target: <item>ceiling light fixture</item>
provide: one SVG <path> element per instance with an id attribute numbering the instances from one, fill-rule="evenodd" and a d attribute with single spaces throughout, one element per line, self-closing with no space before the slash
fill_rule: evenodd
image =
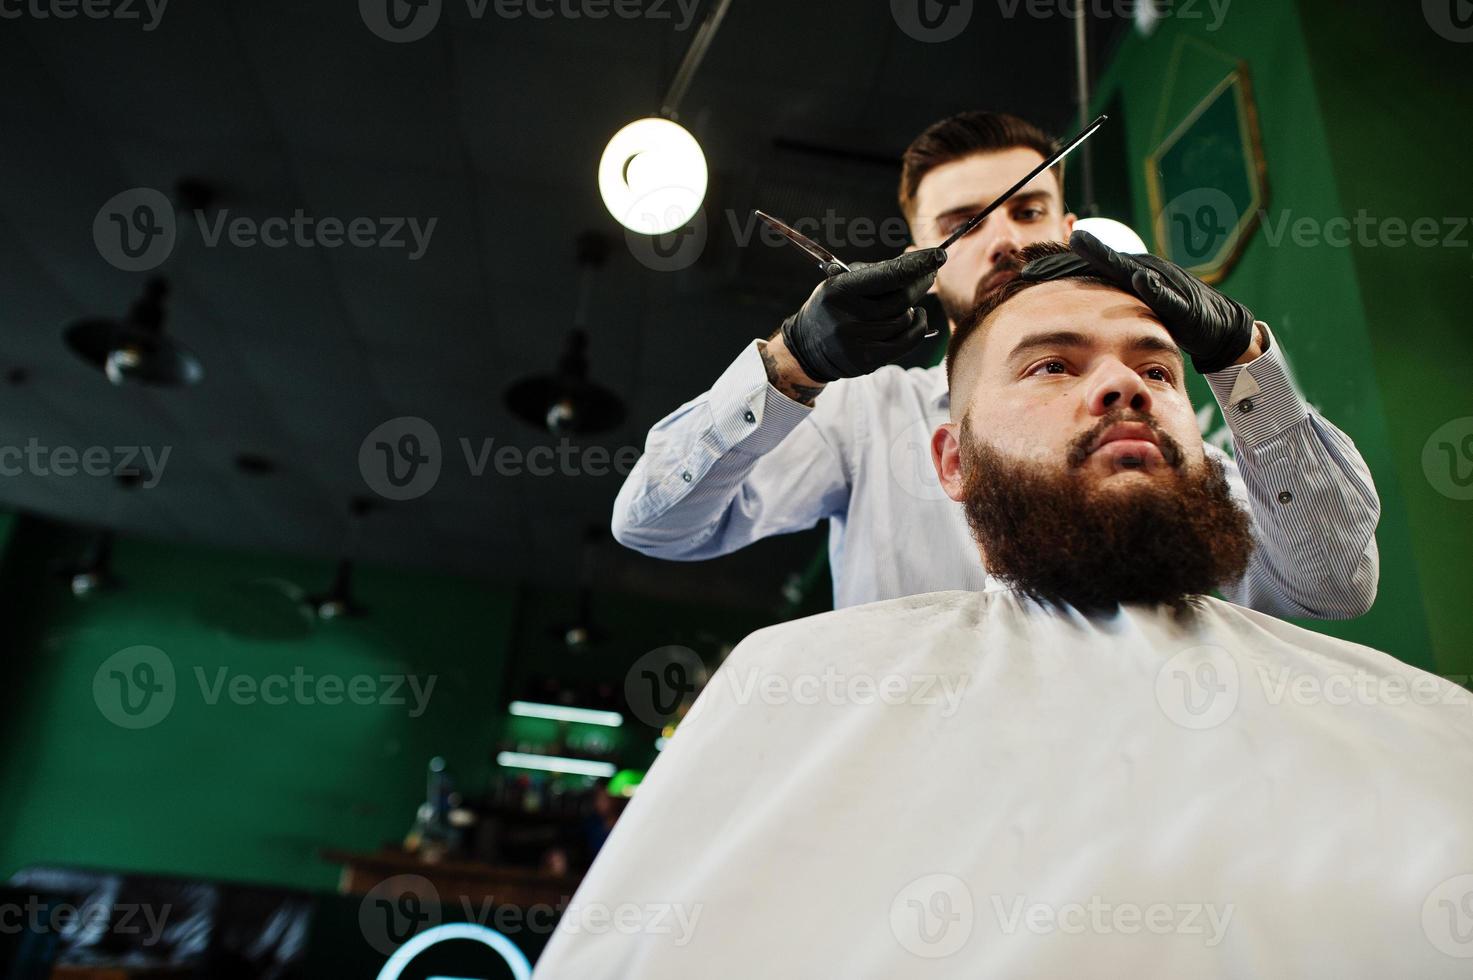
<path id="1" fill-rule="evenodd" d="M 337 564 L 333 580 L 327 592 L 307 596 L 306 605 L 320 620 L 326 621 L 342 618 L 357 618 L 367 614 L 367 609 L 356 601 L 352 593 L 353 562 L 350 556 L 356 552 L 361 535 L 362 518 L 375 508 L 373 502 L 366 497 L 354 497 L 350 503 L 348 534 L 342 557 Z"/>
<path id="2" fill-rule="evenodd" d="M 143 296 L 132 305 L 125 320 L 103 317 L 82 319 L 67 327 L 64 336 L 66 344 L 78 358 L 103 372 L 114 385 L 135 384 L 166 387 L 194 385 L 201 380 L 204 372 L 199 359 L 188 348 L 164 334 L 164 301 L 169 289 L 166 279 L 154 276 L 146 284 Z"/>
<path id="3" fill-rule="evenodd" d="M 112 569 L 112 555 L 114 535 L 110 529 L 98 533 L 85 550 L 75 565 L 65 570 L 64 575 L 74 596 L 78 598 L 86 598 L 99 592 L 115 588 L 120 584 Z"/>
<path id="4" fill-rule="evenodd" d="M 610 141 L 601 158 L 598 175 L 600 193 L 608 210 L 621 225 L 633 232 L 652 236 L 666 234 L 683 226 L 698 213 L 707 191 L 708 166 L 697 139 L 677 122 L 678 108 L 711 44 L 732 0 L 720 0 L 698 29 L 664 99 L 659 115 L 635 120 L 619 130 Z"/>
<path id="5" fill-rule="evenodd" d="M 534 427 L 559 436 L 604 432 L 616 428 L 623 421 L 626 411 L 624 404 L 617 395 L 589 380 L 588 335 L 586 330 L 594 272 L 606 262 L 611 246 L 608 238 L 596 232 L 586 232 L 578 237 L 576 258 L 580 268 L 578 306 L 574 315 L 574 329 L 569 333 L 555 374 L 533 375 L 514 382 L 505 395 L 505 404 L 514 415 Z"/>

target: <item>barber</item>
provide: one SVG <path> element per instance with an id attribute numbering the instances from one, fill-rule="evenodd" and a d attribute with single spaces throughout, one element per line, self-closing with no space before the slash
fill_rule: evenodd
<path id="1" fill-rule="evenodd" d="M 1017 251 L 1031 242 L 1069 240 L 1075 217 L 1064 210 L 1059 168 L 1041 174 L 946 253 L 934 246 L 1051 153 L 1055 142 L 1025 120 L 999 113 L 965 113 L 930 126 L 905 152 L 899 197 L 917 245 L 900 257 L 828 276 L 769 339 L 749 342 L 711 388 L 657 422 L 615 502 L 612 527 L 616 540 L 648 556 L 695 561 L 727 554 L 767 536 L 804 530 L 827 518 L 835 608 L 912 594 L 984 587 L 986 576 L 967 534 L 962 508 L 943 493 L 929 467 L 928 439 L 950 413 L 944 367 L 900 369 L 894 363 L 921 343 L 928 326 L 920 301 L 927 292 L 937 293 L 952 331 L 978 297 L 1017 274 Z M 1365 613 L 1375 598 L 1379 569 L 1375 532 L 1381 507 L 1369 471 L 1350 438 L 1318 414 L 1291 384 L 1278 339 L 1243 306 L 1162 258 L 1118 254 L 1082 232 L 1072 246 L 1103 274 L 1146 301 L 1205 378 L 1232 433 L 1233 457 L 1216 451 L 1235 496 L 1251 515 L 1258 547 L 1243 579 L 1221 590 L 1227 600 L 1279 616 L 1346 618 Z"/>

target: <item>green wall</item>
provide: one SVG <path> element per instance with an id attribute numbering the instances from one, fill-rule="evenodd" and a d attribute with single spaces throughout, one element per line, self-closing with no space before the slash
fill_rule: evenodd
<path id="1" fill-rule="evenodd" d="M 606 636 L 594 648 L 571 652 L 561 638 L 578 605 L 572 591 L 519 588 L 444 576 L 359 568 L 353 590 L 370 615 L 312 625 L 290 613 L 291 604 L 262 605 L 271 589 L 239 590 L 242 584 L 285 579 L 317 592 L 329 582 L 334 568 L 324 563 L 135 539 L 119 539 L 112 560 L 123 587 L 78 601 L 53 569 L 82 550 L 86 535 L 37 519 L 0 514 L 0 593 L 7 624 L 8 687 L 0 691 L 0 728 L 10 749 L 0 761 L 0 881 L 27 864 L 82 865 L 332 889 L 338 872 L 317 856 L 322 848 L 372 850 L 403 837 L 423 796 L 425 763 L 440 754 L 468 796 L 485 790 L 502 736 L 541 738 L 505 730 L 504 704 L 532 678 L 548 674 L 566 683 L 609 679 L 621 700 L 624 672 L 645 652 L 674 643 L 691 648 L 712 666 L 746 634 L 778 618 L 776 601 L 772 613 L 664 602 L 599 590 L 591 614 Z M 110 722 L 94 692 L 94 678 L 110 656 L 138 644 L 160 649 L 175 669 L 175 701 L 153 727 L 131 730 Z M 298 668 L 313 677 L 415 676 L 430 694 L 417 718 L 412 688 L 399 688 L 406 705 L 305 702 L 291 692 L 281 706 L 213 694 L 223 667 L 227 678 L 291 677 Z M 653 757 L 653 732 L 631 722 L 623 739 L 628 764 L 643 765 Z M 271 636 L 244 637 L 229 624 L 277 624 Z"/>
<path id="2" fill-rule="evenodd" d="M 1272 326 L 1309 401 L 1354 439 L 1375 476 L 1384 509 L 1378 535 L 1381 558 L 1380 594 L 1371 613 L 1352 621 L 1305 621 L 1302 625 L 1389 651 L 1409 663 L 1448 674 L 1473 672 L 1473 660 L 1454 627 L 1468 621 L 1468 604 L 1449 597 L 1466 590 L 1467 572 L 1455 559 L 1460 547 L 1437 540 L 1450 532 L 1421 511 L 1462 523 L 1452 539 L 1466 542 L 1469 503 L 1453 509 L 1429 497 L 1426 483 L 1416 481 L 1429 421 L 1473 413 L 1454 404 L 1467 399 L 1468 345 L 1451 314 L 1470 305 L 1467 253 L 1438 263 L 1462 262 L 1462 278 L 1419 268 L 1422 249 L 1403 249 L 1393 261 L 1330 245 L 1300 246 L 1287 233 L 1275 246 L 1260 227 L 1222 287 Z M 1440 188 L 1456 180 L 1468 157 L 1430 140 L 1413 148 L 1365 126 L 1367 105 L 1345 96 L 1343 86 L 1386 84 L 1393 76 L 1398 97 L 1373 103 L 1389 113 L 1378 126 L 1394 128 L 1413 118 L 1413 130 L 1447 128 L 1466 118 L 1425 93 L 1419 73 L 1398 77 L 1395 71 L 1417 58 L 1418 44 L 1389 47 L 1381 27 L 1386 12 L 1360 15 L 1323 2 L 1308 27 L 1293 4 L 1234 5 L 1218 30 L 1207 31 L 1208 20 L 1164 19 L 1149 38 L 1132 32 L 1100 78 L 1095 105 L 1115 107 L 1124 137 L 1133 220 L 1137 229 L 1151 228 L 1144 164 L 1149 153 L 1240 58 L 1248 64 L 1260 120 L 1269 187 L 1267 210 L 1276 227 L 1286 210 L 1323 221 L 1367 207 L 1409 217 L 1432 205 L 1376 189 L 1385 177 L 1379 165 L 1425 153 L 1416 182 Z M 1353 34 L 1360 43 L 1351 53 L 1313 66 L 1327 33 Z M 1430 298 L 1409 309 L 1389 298 L 1440 276 Z M 1408 415 L 1406 405 L 1440 384 L 1436 406 Z M 1359 66 L 1373 44 L 1386 70 L 1366 75 Z M 1422 47 L 1441 42 L 1423 23 Z M 1204 384 L 1195 391 L 1199 405 L 1211 401 Z M 1406 17 L 1421 20 L 1413 5 Z"/>
<path id="3" fill-rule="evenodd" d="M 1300 0 L 1299 7 L 1340 194 L 1347 215 L 1363 208 L 1379 219 L 1434 219 L 1442 228 L 1437 245 L 1356 245 L 1350 249 L 1372 347 L 1375 377 L 1391 441 L 1392 457 L 1376 474 L 1382 485 L 1398 484 L 1411 534 L 1412 558 L 1420 585 L 1420 614 L 1425 618 L 1440 673 L 1473 674 L 1473 602 L 1469 602 L 1473 578 L 1473 501 L 1444 494 L 1446 473 L 1425 472 L 1422 453 L 1435 432 L 1456 419 L 1469 420 L 1458 432 L 1473 433 L 1473 268 L 1473 184 L 1468 177 L 1473 151 L 1473 43 L 1455 43 L 1433 30 L 1420 4 L 1366 5 Z M 1460 242 L 1448 238 L 1454 227 L 1461 227 Z"/>
<path id="4" fill-rule="evenodd" d="M 354 586 L 370 617 L 319 624 L 305 637 L 278 640 L 242 639 L 219 628 L 238 584 L 266 578 L 285 578 L 315 590 L 330 581 L 330 565 L 136 540 L 119 540 L 113 562 L 126 588 L 79 601 L 45 568 L 78 546 L 74 534 L 23 518 L 6 552 L 3 576 L 11 685 L 0 700 L 9 749 L 0 763 L 0 878 L 30 863 L 62 863 L 332 888 L 338 871 L 317 857 L 321 847 L 372 849 L 404 835 L 423 796 L 424 768 L 431 755 L 445 755 L 453 773 L 477 788 L 483 783 L 501 714 L 501 681 L 514 624 L 515 594 L 471 581 L 364 568 Z M 211 705 L 196 679 L 198 667 L 213 686 L 220 668 L 257 679 L 298 669 L 317 677 L 408 675 L 437 678 L 422 715 L 410 718 L 412 705 L 298 703 L 236 703 L 225 693 Z M 177 691 L 173 709 L 154 727 L 129 731 L 108 721 L 93 697 L 93 679 L 101 664 L 115 652 L 140 643 L 161 649 L 174 664 Z"/>

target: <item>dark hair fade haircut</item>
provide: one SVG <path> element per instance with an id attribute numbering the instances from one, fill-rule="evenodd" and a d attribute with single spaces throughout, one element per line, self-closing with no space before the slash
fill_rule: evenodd
<path id="1" fill-rule="evenodd" d="M 1025 246 L 1018 255 L 1023 270 L 1020 274 L 980 298 L 976 306 L 957 326 L 949 342 L 945 358 L 948 389 L 953 379 L 955 363 L 962 348 L 981 328 L 989 317 L 1006 302 L 1027 289 L 1058 278 L 1067 278 L 1072 281 L 1095 284 L 1119 290 L 1118 286 L 1102 277 L 1088 272 L 1077 272 L 1061 276 L 1029 277 L 1029 264 L 1049 256 L 1073 255 L 1069 245 L 1062 242 L 1039 242 Z"/>
<path id="2" fill-rule="evenodd" d="M 978 153 L 998 152 L 1017 147 L 1026 147 L 1037 151 L 1045 159 L 1058 149 L 1058 142 L 1032 123 L 1007 113 L 971 111 L 954 115 L 931 125 L 912 142 L 902 156 L 902 170 L 898 195 L 900 208 L 908 220 L 912 220 L 917 190 L 924 176 L 936 167 Z M 1063 190 L 1063 162 L 1053 168 Z"/>

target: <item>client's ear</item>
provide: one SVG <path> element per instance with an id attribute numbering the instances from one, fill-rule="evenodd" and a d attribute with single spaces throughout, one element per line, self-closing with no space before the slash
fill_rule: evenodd
<path id="1" fill-rule="evenodd" d="M 951 500 L 960 502 L 964 499 L 961 449 L 958 423 L 947 422 L 939 426 L 932 435 L 930 444 L 932 460 L 941 486 Z"/>

